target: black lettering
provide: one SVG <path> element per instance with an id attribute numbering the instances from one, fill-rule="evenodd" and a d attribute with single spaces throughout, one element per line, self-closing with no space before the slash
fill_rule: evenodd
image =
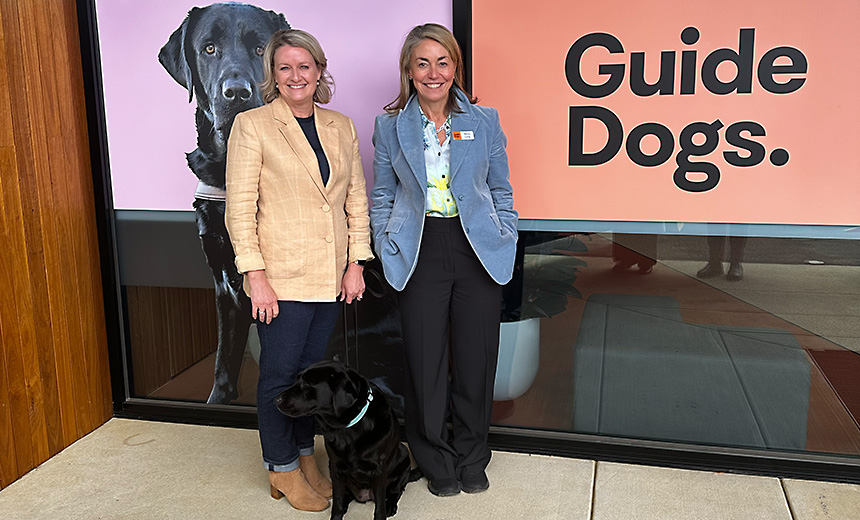
<path id="1" fill-rule="evenodd" d="M 681 95 L 691 95 L 695 94 L 696 74 L 696 68 L 697 52 L 694 50 L 690 51 L 682 51 L 681 69 L 680 92 Z"/>
<path id="2" fill-rule="evenodd" d="M 792 47 L 777 47 L 770 50 L 762 57 L 758 67 L 758 76 L 759 82 L 767 91 L 777 94 L 787 94 L 800 89 L 805 82 L 807 78 L 793 78 L 783 83 L 776 82 L 773 76 L 777 74 L 805 74 L 807 70 L 807 59 L 801 51 Z M 792 61 L 791 65 L 775 65 L 775 61 L 781 57 L 787 57 Z"/>
<path id="3" fill-rule="evenodd" d="M 621 147 L 623 139 L 623 128 L 621 122 L 615 114 L 606 108 L 597 106 L 571 106 L 569 113 L 569 166 L 590 166 L 602 164 L 612 159 L 617 154 Z M 583 123 L 586 118 L 596 119 L 603 123 L 609 133 L 606 145 L 600 151 L 593 153 L 584 153 L 584 146 Z"/>
<path id="4" fill-rule="evenodd" d="M 682 51 L 682 58 L 681 70 L 680 95 L 691 95 L 695 93 L 696 71 L 696 51 Z M 688 45 L 692 45 L 699 41 L 700 34 L 697 28 L 691 26 L 684 29 L 681 34 L 681 41 Z"/>
<path id="5" fill-rule="evenodd" d="M 740 93 L 750 93 L 752 86 L 752 76 L 755 29 L 740 29 L 739 48 L 737 52 L 727 48 L 718 49 L 710 53 L 703 62 L 701 77 L 704 85 L 709 91 L 715 94 L 724 95 L 736 91 Z M 717 69 L 720 64 L 727 61 L 733 63 L 737 70 L 734 78 L 728 82 L 721 81 L 717 76 Z"/>
<path id="6" fill-rule="evenodd" d="M 749 167 L 758 165 L 765 159 L 766 153 L 765 147 L 760 143 L 741 136 L 741 132 L 746 132 L 753 136 L 766 136 L 765 128 L 757 122 L 749 121 L 735 122 L 727 128 L 725 134 L 727 142 L 739 149 L 749 151 L 748 157 L 742 157 L 735 151 L 727 151 L 723 153 L 726 162 L 734 166 L 743 167 Z"/>
<path id="7" fill-rule="evenodd" d="M 635 163 L 644 167 L 652 167 L 660 165 L 668 161 L 674 150 L 674 137 L 670 129 L 663 125 L 658 123 L 643 123 L 634 128 L 627 137 L 626 150 L 629 158 Z M 660 140 L 660 148 L 653 155 L 647 155 L 642 152 L 641 147 L 641 142 L 644 137 L 649 134 L 654 135 Z"/>
<path id="8" fill-rule="evenodd" d="M 605 48 L 611 53 L 623 53 L 624 49 L 620 41 L 612 35 L 604 33 L 591 33 L 579 38 L 570 48 L 565 59 L 565 72 L 569 86 L 579 95 L 589 98 L 600 98 L 610 95 L 616 91 L 623 81 L 625 64 L 600 64 L 599 69 L 599 74 L 610 76 L 605 82 L 599 85 L 591 85 L 582 78 L 581 71 L 581 60 L 585 51 L 596 46 Z"/>
<path id="9" fill-rule="evenodd" d="M 681 35 L 681 39 L 685 44 L 690 45 L 696 44 L 700 37 L 700 34 L 697 28 L 691 26 L 684 29 Z"/>
<path id="10" fill-rule="evenodd" d="M 645 79 L 645 52 L 631 52 L 630 79 L 630 87 L 634 94 L 644 97 L 658 93 L 661 95 L 672 95 L 674 92 L 674 77 L 675 51 L 663 51 L 661 54 L 659 79 L 654 84 L 649 84 Z"/>
<path id="11" fill-rule="evenodd" d="M 772 151 L 770 157 L 772 164 L 779 166 L 783 166 L 788 163 L 789 158 L 789 154 L 787 150 L 779 148 Z"/>
<path id="12" fill-rule="evenodd" d="M 720 177 L 720 170 L 715 164 L 704 162 L 689 162 L 689 156 L 704 156 L 714 151 L 719 143 L 719 129 L 723 128 L 723 123 L 718 119 L 712 123 L 698 122 L 689 124 L 682 130 L 679 140 L 681 150 L 676 157 L 677 168 L 674 172 L 673 177 L 674 182 L 680 189 L 691 192 L 703 192 L 712 189 L 718 184 Z M 703 181 L 691 181 L 687 178 L 687 174 L 693 172 L 704 173 L 707 178 Z M 700 145 L 694 144 L 693 137 L 697 134 L 705 135 L 705 142 Z"/>

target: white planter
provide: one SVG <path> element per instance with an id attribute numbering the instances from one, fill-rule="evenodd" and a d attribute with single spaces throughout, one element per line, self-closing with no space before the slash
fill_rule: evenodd
<path id="1" fill-rule="evenodd" d="M 521 321 L 501 323 L 499 353 L 494 390 L 494 401 L 504 401 L 516 399 L 522 395 L 530 388 L 536 377 L 539 365 L 540 331 L 540 318 L 532 318 Z"/>

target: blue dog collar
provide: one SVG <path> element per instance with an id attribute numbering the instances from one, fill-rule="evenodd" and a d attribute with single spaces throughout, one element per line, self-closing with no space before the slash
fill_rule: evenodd
<path id="1" fill-rule="evenodd" d="M 373 401 L 373 396 L 372 391 L 369 387 L 366 402 L 361 410 L 358 414 L 345 428 L 349 428 L 353 426 L 359 422 L 364 416 L 369 408 L 371 401 Z"/>

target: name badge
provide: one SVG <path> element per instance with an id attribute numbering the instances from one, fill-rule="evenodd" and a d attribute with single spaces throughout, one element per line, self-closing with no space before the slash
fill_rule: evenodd
<path id="1" fill-rule="evenodd" d="M 454 140 L 474 140 L 474 135 L 473 131 L 454 131 L 452 134 Z"/>

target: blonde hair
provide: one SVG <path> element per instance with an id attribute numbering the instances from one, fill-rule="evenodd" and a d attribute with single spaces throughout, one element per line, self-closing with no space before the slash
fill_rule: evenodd
<path id="1" fill-rule="evenodd" d="M 314 94 L 314 101 L 321 104 L 326 104 L 331 100 L 334 89 L 334 81 L 327 69 L 327 60 L 320 44 L 316 38 L 308 32 L 296 29 L 288 29 L 275 32 L 266 43 L 263 53 L 263 63 L 264 79 L 259 85 L 265 103 L 272 103 L 280 94 L 277 88 L 274 75 L 274 62 L 275 52 L 283 46 L 298 47 L 307 50 L 311 55 L 320 71 L 320 78 Z"/>
<path id="2" fill-rule="evenodd" d="M 401 50 L 399 63 L 400 71 L 400 92 L 396 99 L 384 107 L 387 112 L 393 114 L 404 108 L 416 90 L 410 79 L 408 73 L 414 50 L 423 40 L 428 39 L 435 41 L 445 48 L 455 68 L 455 74 L 453 80 L 453 86 L 450 90 L 446 108 L 449 112 L 462 112 L 457 103 L 457 89 L 463 92 L 470 103 L 476 103 L 477 99 L 470 94 L 465 88 L 464 75 L 462 63 L 462 53 L 459 45 L 453 34 L 444 26 L 433 23 L 428 23 L 413 28 L 406 37 Z"/>

